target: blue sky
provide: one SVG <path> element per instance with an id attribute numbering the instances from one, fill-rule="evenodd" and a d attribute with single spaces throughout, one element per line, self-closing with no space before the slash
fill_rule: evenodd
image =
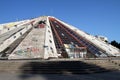
<path id="1" fill-rule="evenodd" d="M 108 38 L 110 41 L 115 40 L 119 42 L 120 42 L 120 0 L 0 0 L 0 23 L 12 22 L 13 21 L 27 19 L 37 17 L 44 15 L 48 15 L 53 16 L 78 28 L 84 31 L 93 35 L 102 35 L 108 37 Z"/>

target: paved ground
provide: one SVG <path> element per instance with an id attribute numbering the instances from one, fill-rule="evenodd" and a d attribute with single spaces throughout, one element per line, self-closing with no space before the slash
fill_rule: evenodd
<path id="1" fill-rule="evenodd" d="M 41 61 L 37 60 L 33 62 L 35 63 L 32 62 L 30 62 L 34 60 L 28 60 L 26 63 L 26 60 L 20 60 L 16 61 L 8 60 L 10 61 L 1 60 L 0 63 L 1 64 L 0 67 L 0 80 L 120 80 L 120 71 L 108 72 L 95 73 L 85 74 L 72 74 L 68 73 L 67 75 L 67 73 L 57 74 L 41 74 L 35 73 L 37 69 L 37 71 L 39 72 L 38 70 L 42 68 L 40 68 L 40 63 L 38 62 L 45 62 L 45 60 Z M 28 69 L 28 68 L 33 71 L 33 72 L 27 72 L 24 70 Z M 20 71 L 16 71 L 16 72 L 14 71 L 18 69 L 22 70 Z M 64 61 L 69 61 L 68 59 L 64 59 Z M 51 61 L 55 61 L 54 60 L 50 60 L 49 63 L 49 65 Z M 48 69 L 52 70 L 51 69 L 50 66 Z M 72 63 L 72 65 L 76 65 L 73 63 Z M 77 60 L 73 60 L 71 61 L 75 61 Z M 82 68 L 82 67 L 83 66 L 79 67 Z M 69 65 L 71 64 L 66 64 Z M 80 63 L 79 66 L 81 65 Z M 58 64 L 57 66 L 59 66 Z M 70 66 L 72 67 L 74 66 Z M 34 74 L 32 73 L 34 72 Z M 52 63 L 51 64 L 52 66 Z M 23 67 L 20 67 L 21 66 Z"/>
<path id="2" fill-rule="evenodd" d="M 118 75 L 120 75 L 120 71 L 116 72 L 108 72 L 102 73 L 88 74 L 78 75 L 80 74 L 28 74 L 14 73 L 0 73 L 0 80 L 120 80 L 120 76 Z"/>

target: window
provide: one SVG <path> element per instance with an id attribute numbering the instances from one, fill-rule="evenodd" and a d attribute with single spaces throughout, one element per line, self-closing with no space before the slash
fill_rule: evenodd
<path id="1" fill-rule="evenodd" d="M 62 36 L 65 36 L 63 35 L 65 34 L 61 33 Z"/>
<path id="2" fill-rule="evenodd" d="M 56 27 L 59 27 L 57 24 Z"/>
<path id="3" fill-rule="evenodd" d="M 53 43 L 51 42 L 53 41 L 49 40 L 50 43 Z"/>
<path id="4" fill-rule="evenodd" d="M 22 35 L 22 32 L 20 32 L 20 35 Z"/>
<path id="5" fill-rule="evenodd" d="M 47 31 L 50 33 L 50 30 Z"/>
<path id="6" fill-rule="evenodd" d="M 53 22 L 58 23 L 56 21 Z"/>
<path id="7" fill-rule="evenodd" d="M 16 36 L 13 37 L 16 38 Z"/>
<path id="8" fill-rule="evenodd" d="M 50 47 L 51 50 L 54 50 L 52 49 L 54 48 Z"/>
<path id="9" fill-rule="evenodd" d="M 54 52 L 52 47 L 51 46 L 50 48 L 52 52 L 53 54 Z"/>
<path id="10" fill-rule="evenodd" d="M 51 35 L 48 36 L 51 38 Z"/>

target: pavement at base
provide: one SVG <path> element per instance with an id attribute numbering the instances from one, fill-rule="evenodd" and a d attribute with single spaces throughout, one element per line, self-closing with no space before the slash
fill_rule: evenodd
<path id="1" fill-rule="evenodd" d="M 83 75 L 79 74 L 31 74 L 17 73 L 10 73 L 0 72 L 0 80 L 120 80 L 120 76 L 118 75 L 120 75 L 120 71 L 116 71 L 118 72 L 106 72 L 102 73 L 88 74 L 81 74 Z"/>

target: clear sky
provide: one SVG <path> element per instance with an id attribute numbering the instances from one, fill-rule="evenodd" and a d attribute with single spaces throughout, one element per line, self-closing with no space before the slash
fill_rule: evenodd
<path id="1" fill-rule="evenodd" d="M 0 23 L 12 22 L 13 21 L 27 19 L 41 16 L 46 15 L 54 16 L 54 17 L 58 18 L 63 21 L 68 23 L 84 31 L 93 35 L 102 35 L 108 37 L 108 38 L 110 41 L 115 40 L 119 42 L 120 42 L 120 0 L 0 0 Z"/>

